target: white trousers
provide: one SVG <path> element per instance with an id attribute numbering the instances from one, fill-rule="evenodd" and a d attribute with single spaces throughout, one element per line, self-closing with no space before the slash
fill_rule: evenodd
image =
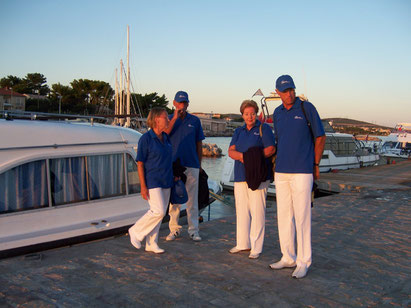
<path id="1" fill-rule="evenodd" d="M 282 254 L 282 260 L 288 263 L 295 262 L 299 265 L 304 265 L 308 268 L 312 262 L 311 235 L 311 193 L 313 181 L 313 174 L 299 174 L 281 173 L 275 172 L 275 181 L 277 205 L 277 214 L 280 245 Z M 297 255 L 295 249 L 295 234 L 297 242 Z"/>
<path id="2" fill-rule="evenodd" d="M 150 208 L 129 230 L 129 235 L 134 238 L 141 242 L 146 237 L 146 248 L 157 245 L 158 241 L 159 230 L 161 225 L 162 220 L 166 213 L 167 207 L 169 201 L 171 189 L 158 188 L 149 189 L 149 201 Z"/>
<path id="3" fill-rule="evenodd" d="M 186 204 L 186 208 L 188 225 L 188 233 L 191 235 L 195 233 L 199 232 L 199 223 L 198 216 L 199 218 L 198 199 L 199 177 L 199 168 L 192 168 L 186 167 L 186 171 L 184 172 L 187 177 L 185 185 L 187 192 L 188 196 L 188 200 Z M 183 227 L 177 222 L 179 221 L 181 205 L 179 204 L 170 204 L 169 211 L 170 220 L 169 223 L 169 228 L 171 232 L 181 229 Z"/>
<path id="4" fill-rule="evenodd" d="M 248 188 L 247 182 L 234 182 L 234 189 L 236 212 L 236 239 L 237 241 L 236 248 L 243 250 L 246 249 L 251 249 L 251 253 L 260 253 L 262 252 L 265 233 L 265 220 L 266 198 L 269 181 L 261 183 L 258 189 L 254 191 Z"/>

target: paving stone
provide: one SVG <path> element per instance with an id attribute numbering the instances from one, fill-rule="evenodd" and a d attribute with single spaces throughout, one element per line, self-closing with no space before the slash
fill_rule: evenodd
<path id="1" fill-rule="evenodd" d="M 312 231 L 313 263 L 306 277 L 299 280 L 291 278 L 292 269 L 272 270 L 267 265 L 281 257 L 278 236 L 276 210 L 275 204 L 267 209 L 264 251 L 258 260 L 250 260 L 247 252 L 229 255 L 228 250 L 235 245 L 235 215 L 204 223 L 200 226 L 203 242 L 193 242 L 184 231 L 183 236 L 172 242 L 166 242 L 167 228 L 161 228 L 159 244 L 167 253 L 157 255 L 136 249 L 130 244 L 128 235 L 41 252 L 40 256 L 27 258 L 23 256 L 0 260 L 0 307 L 214 307 L 302 307 L 387 307 L 391 306 L 410 307 L 411 303 L 411 240 L 411 187 L 397 185 L 393 180 L 387 180 L 389 186 L 376 190 L 362 185 L 356 192 L 348 191 L 335 195 L 316 199 L 312 214 Z M 405 175 L 398 176 L 398 181 L 409 182 L 410 172 L 407 180 Z M 384 169 L 385 177 L 388 171 Z"/>

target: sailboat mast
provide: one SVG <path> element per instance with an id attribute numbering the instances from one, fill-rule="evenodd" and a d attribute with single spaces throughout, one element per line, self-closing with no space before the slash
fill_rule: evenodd
<path id="1" fill-rule="evenodd" d="M 118 72 L 116 67 L 115 72 L 115 115 L 117 116 L 119 111 L 119 99 L 118 82 Z M 118 125 L 118 117 L 116 117 L 114 119 L 114 124 Z"/>
<path id="2" fill-rule="evenodd" d="M 120 106 L 119 114 L 122 115 L 124 114 L 123 91 L 123 63 L 121 58 L 120 63 L 120 97 L 119 108 Z M 123 125 L 124 123 L 124 118 L 121 117 L 120 120 L 120 124 Z"/>
<path id="3" fill-rule="evenodd" d="M 129 52 L 130 48 L 129 35 L 129 26 L 127 26 L 127 99 L 126 97 L 127 103 L 127 116 L 128 114 L 126 126 L 128 127 L 132 126 L 130 124 L 130 82 L 130 71 Z"/>

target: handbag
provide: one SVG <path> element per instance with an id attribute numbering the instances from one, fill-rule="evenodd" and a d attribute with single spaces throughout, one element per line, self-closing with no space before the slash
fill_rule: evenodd
<path id="1" fill-rule="evenodd" d="M 276 158 L 277 148 L 275 152 L 275 153 L 271 156 L 267 158 L 271 161 L 272 165 L 272 169 L 273 177 L 274 179 L 275 171 L 276 162 Z M 259 128 L 259 132 L 261 139 L 263 135 L 262 130 L 263 123 L 261 123 Z"/>

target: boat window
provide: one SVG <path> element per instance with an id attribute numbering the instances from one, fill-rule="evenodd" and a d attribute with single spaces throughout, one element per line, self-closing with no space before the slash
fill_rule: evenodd
<path id="1" fill-rule="evenodd" d="M 141 192 L 136 162 L 131 155 L 115 154 L 49 159 L 51 205 L 55 206 L 77 202 L 110 197 L 126 194 L 126 186 L 125 169 L 127 171 L 129 195 Z M 0 174 L 0 213 L 5 213 L 45 207 L 49 206 L 46 159 L 23 164 Z M 123 163 L 126 156 L 126 169 Z"/>
<path id="2" fill-rule="evenodd" d="M 74 157 L 70 158 L 50 159 L 50 166 L 51 192 L 53 201 L 53 205 L 58 205 L 87 200 L 86 171 L 85 161 L 84 157 Z"/>
<path id="3" fill-rule="evenodd" d="M 28 163 L 18 166 L 0 174 L 0 213 L 5 213 L 25 210 L 44 207 L 48 206 L 47 182 L 46 169 L 46 160 L 41 160 Z"/>
<path id="4" fill-rule="evenodd" d="M 326 140 L 325 149 L 326 150 L 331 150 L 334 154 L 336 156 L 347 156 L 352 155 L 356 152 L 357 148 L 355 141 L 351 138 L 353 137 L 331 136 L 327 136 Z"/>
<path id="5" fill-rule="evenodd" d="M 130 156 L 132 155 L 127 154 L 127 168 L 128 184 L 128 188 L 129 194 L 131 194 L 140 193 L 141 189 L 139 179 L 137 166 L 136 161 Z"/>
<path id="6" fill-rule="evenodd" d="M 96 199 L 114 196 L 123 195 L 126 193 L 125 186 L 124 166 L 123 159 L 123 154 L 112 154 L 108 155 L 87 156 L 88 179 L 89 183 L 90 199 Z"/>

